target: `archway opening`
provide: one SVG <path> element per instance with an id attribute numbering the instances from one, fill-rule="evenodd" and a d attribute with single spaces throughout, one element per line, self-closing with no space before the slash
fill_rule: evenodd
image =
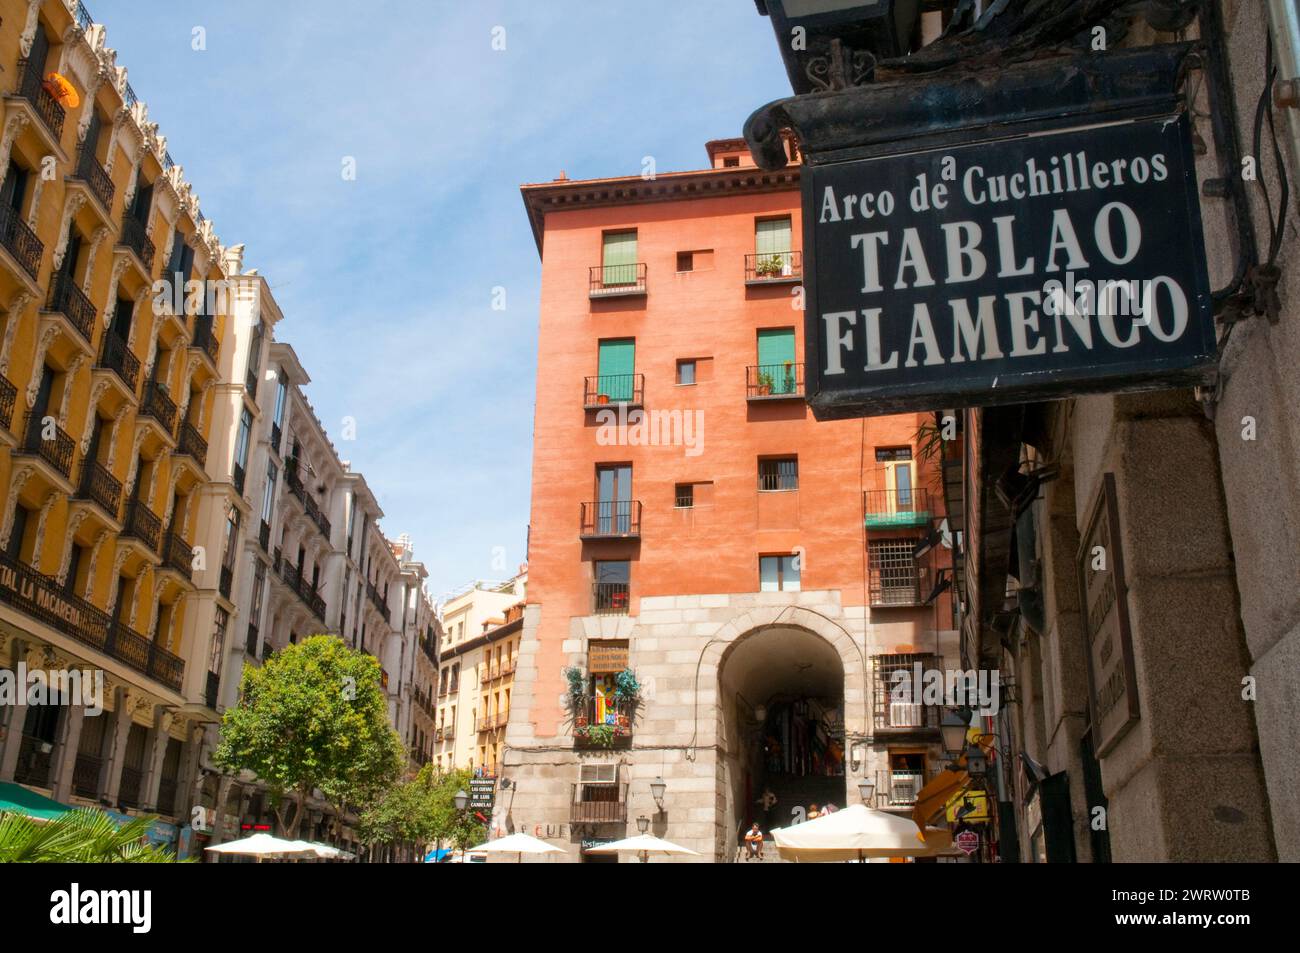
<path id="1" fill-rule="evenodd" d="M 759 629 L 741 639 L 726 653 L 719 670 L 719 699 L 725 745 L 721 754 L 728 808 L 725 822 L 738 848 L 745 833 L 756 820 L 764 832 L 804 820 L 813 807 L 845 807 L 844 669 L 836 648 L 821 637 L 804 629 L 778 625 Z"/>

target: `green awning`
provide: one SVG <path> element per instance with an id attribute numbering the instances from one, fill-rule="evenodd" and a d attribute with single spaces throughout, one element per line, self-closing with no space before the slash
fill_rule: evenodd
<path id="1" fill-rule="evenodd" d="M 0 812 L 8 812 L 21 814 L 41 820 L 50 820 L 73 809 L 69 806 L 61 803 L 14 783 L 0 781 Z"/>

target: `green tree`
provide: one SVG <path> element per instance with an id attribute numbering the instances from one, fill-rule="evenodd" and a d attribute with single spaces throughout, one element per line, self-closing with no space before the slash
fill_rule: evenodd
<path id="1" fill-rule="evenodd" d="M 399 782 L 385 792 L 362 813 L 357 830 L 362 842 L 369 844 L 413 843 L 419 846 L 426 845 L 436 839 L 434 794 L 436 777 L 431 765 L 426 765 L 412 778 Z"/>
<path id="2" fill-rule="evenodd" d="M 380 684 L 380 665 L 371 655 L 348 648 L 338 637 L 316 634 L 271 656 L 261 667 L 245 666 L 241 681 L 239 704 L 225 712 L 214 762 L 225 771 L 249 770 L 268 786 L 282 831 L 296 838 L 309 794 L 315 789 L 341 812 L 347 804 L 364 807 L 374 802 L 399 777 L 403 758 L 401 740 L 389 724 L 387 702 Z M 287 801 L 296 805 L 292 817 L 286 820 Z"/>
<path id="3" fill-rule="evenodd" d="M 70 811 L 43 823 L 15 813 L 0 813 L 0 863 L 29 862 L 66 863 L 167 863 L 176 860 L 172 851 L 149 844 L 143 838 L 157 816 L 138 817 L 120 825 L 102 811 L 85 808 Z"/>
<path id="4" fill-rule="evenodd" d="M 432 840 L 442 846 L 463 849 L 482 843 L 488 836 L 487 824 L 478 818 L 473 810 L 458 811 L 455 805 L 455 795 L 460 791 L 469 792 L 472 773 L 462 768 L 435 775 L 431 797 L 433 808 Z"/>

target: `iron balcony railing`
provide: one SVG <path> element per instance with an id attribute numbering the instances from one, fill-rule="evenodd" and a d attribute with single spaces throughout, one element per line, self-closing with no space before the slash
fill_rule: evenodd
<path id="1" fill-rule="evenodd" d="M 22 219 L 18 211 L 8 204 L 2 204 L 0 208 L 0 242 L 34 281 L 37 277 L 43 253 L 43 243 Z"/>
<path id="2" fill-rule="evenodd" d="M 16 403 L 17 387 L 6 377 L 0 374 L 0 425 L 7 429 L 11 426 Z"/>
<path id="3" fill-rule="evenodd" d="M 603 700 L 593 696 L 585 696 L 579 703 L 573 727 L 575 742 L 601 744 L 605 741 L 620 742 L 630 741 L 636 704 L 632 700 L 607 697 Z"/>
<path id="4" fill-rule="evenodd" d="M 127 504 L 124 517 L 122 536 L 138 539 L 155 553 L 159 552 L 162 528 L 160 518 L 150 510 L 148 506 L 139 499 L 132 499 Z"/>
<path id="5" fill-rule="evenodd" d="M 746 396 L 748 400 L 779 399 L 797 398 L 804 396 L 804 367 L 801 363 L 787 362 L 779 364 L 753 365 L 747 367 Z"/>
<path id="6" fill-rule="evenodd" d="M 14 771 L 14 780 L 21 784 L 25 784 L 41 787 L 49 787 L 49 782 L 54 744 L 38 737 L 23 734 L 19 740 L 18 759 Z"/>
<path id="7" fill-rule="evenodd" d="M 74 764 L 72 789 L 74 793 L 81 797 L 94 800 L 98 798 L 99 792 L 99 783 L 103 765 L 103 761 L 100 757 L 79 752 L 76 756 Z"/>
<path id="8" fill-rule="evenodd" d="M 630 591 L 629 584 L 625 582 L 593 583 L 593 614 L 625 614 L 629 613 L 630 597 Z"/>
<path id="9" fill-rule="evenodd" d="M 228 599 L 231 598 L 233 579 L 233 568 L 227 565 L 220 566 L 219 581 L 219 590 L 222 596 Z"/>
<path id="10" fill-rule="evenodd" d="M 385 599 L 374 584 L 367 580 L 366 585 L 366 592 L 371 602 L 385 620 L 391 624 L 391 611 Z"/>
<path id="11" fill-rule="evenodd" d="M 572 787 L 570 820 L 572 824 L 607 823 L 624 823 L 627 819 L 627 782 L 622 783 L 602 783 L 592 784 L 574 783 Z"/>
<path id="12" fill-rule="evenodd" d="M 122 484 L 113 476 L 109 470 L 90 457 L 83 459 L 78 495 L 81 499 L 87 499 L 97 504 L 115 520 L 117 519 L 122 493 Z"/>
<path id="13" fill-rule="evenodd" d="M 193 549 L 179 534 L 173 531 L 168 531 L 165 535 L 163 558 L 164 564 L 169 568 L 179 573 L 186 579 L 192 581 Z"/>
<path id="14" fill-rule="evenodd" d="M 76 0 L 74 12 L 78 28 L 84 32 L 90 28 L 93 23 L 93 18 L 80 0 Z"/>
<path id="15" fill-rule="evenodd" d="M 177 405 L 171 399 L 163 385 L 155 381 L 148 381 L 144 387 L 138 416 L 153 417 L 169 435 L 174 431 L 177 413 Z"/>
<path id="16" fill-rule="evenodd" d="M 905 734 L 938 732 L 942 704 L 925 704 L 926 693 L 925 673 L 942 669 L 942 659 L 932 654 L 916 653 L 904 653 L 872 656 L 872 706 L 874 731 L 879 734 Z M 922 680 L 918 682 L 917 675 L 919 670 Z"/>
<path id="17" fill-rule="evenodd" d="M 926 488 L 868 490 L 864 492 L 865 527 L 870 528 L 883 528 L 906 527 L 927 525 L 934 516 L 931 507 L 930 493 Z"/>
<path id="18" fill-rule="evenodd" d="M 104 335 L 99 364 L 103 367 L 113 371 L 133 394 L 139 381 L 140 361 L 131 351 L 126 341 L 111 331 Z"/>
<path id="19" fill-rule="evenodd" d="M 106 213 L 111 211 L 115 187 L 111 178 L 100 164 L 95 154 L 94 144 L 88 140 L 81 147 L 76 168 L 76 175 L 83 181 L 98 200 Z"/>
<path id="20" fill-rule="evenodd" d="M 642 505 L 639 500 L 623 500 L 621 501 L 602 501 L 584 502 L 580 504 L 580 536 L 587 539 L 602 538 L 632 538 L 640 536 Z"/>
<path id="21" fill-rule="evenodd" d="M 877 773 L 876 797 L 879 806 L 898 807 L 906 807 L 916 803 L 918 794 L 925 784 L 924 772 L 904 770 L 886 770 Z"/>
<path id="22" fill-rule="evenodd" d="M 202 467 L 206 465 L 207 443 L 200 434 L 197 429 L 187 422 L 183 422 L 180 429 L 178 445 L 179 452 L 190 456 Z"/>
<path id="23" fill-rule="evenodd" d="M 154 244 L 147 234 L 146 226 L 128 212 L 123 216 L 120 233 L 120 244 L 132 251 L 139 259 L 147 274 L 152 272 L 155 250 Z"/>
<path id="24" fill-rule="evenodd" d="M 643 403 L 644 374 L 619 374 L 586 377 L 584 381 L 584 407 L 588 409 L 596 409 L 612 404 L 616 405 L 639 406 Z"/>
<path id="25" fill-rule="evenodd" d="M 262 519 L 259 528 L 259 533 L 258 538 L 260 546 L 264 552 L 270 555 L 270 536 L 271 528 L 269 523 Z"/>
<path id="26" fill-rule="evenodd" d="M 216 335 L 210 318 L 206 321 L 196 323 L 193 345 L 209 357 L 214 366 L 218 364 L 220 342 Z"/>
<path id="27" fill-rule="evenodd" d="M 241 495 L 244 493 L 246 473 L 244 467 L 238 463 L 234 463 L 232 470 L 232 483 L 237 493 Z"/>
<path id="28" fill-rule="evenodd" d="M 256 657 L 258 652 L 259 630 L 256 624 L 250 623 L 247 630 L 245 648 L 246 654 L 251 657 Z"/>
<path id="29" fill-rule="evenodd" d="M 37 456 L 48 463 L 66 478 L 70 477 L 74 448 L 74 441 L 55 421 L 51 415 L 32 412 L 28 416 L 25 431 L 24 452 Z"/>
<path id="30" fill-rule="evenodd" d="M 184 661 L 88 602 L 68 592 L 56 579 L 44 575 L 0 552 L 0 566 L 11 585 L 0 585 L 0 600 L 58 631 L 127 665 L 175 691 L 180 691 L 184 669 Z"/>
<path id="31" fill-rule="evenodd" d="M 271 430 L 271 448 L 277 455 L 281 452 L 280 450 L 282 438 L 282 429 L 279 423 L 273 422 Z"/>
<path id="32" fill-rule="evenodd" d="M 280 557 L 277 561 L 277 570 L 282 579 L 321 621 L 325 621 L 326 609 L 326 604 L 320 593 L 295 565 Z"/>
<path id="33" fill-rule="evenodd" d="M 756 284 L 798 281 L 802 276 L 802 253 L 798 251 L 786 251 L 749 254 L 745 255 L 745 280 L 747 284 Z"/>
<path id="34" fill-rule="evenodd" d="M 296 462 L 286 467 L 285 472 L 286 482 L 292 495 L 301 502 L 306 512 L 313 522 L 329 540 L 332 526 L 312 494 L 307 490 L 298 474 Z"/>
<path id="35" fill-rule="evenodd" d="M 589 279 L 589 296 L 593 298 L 624 295 L 638 295 L 646 293 L 647 266 L 644 262 L 614 265 L 603 265 L 590 268 Z"/>
<path id="36" fill-rule="evenodd" d="M 76 329 L 81 336 L 87 343 L 91 342 L 96 312 L 95 307 L 67 272 L 60 272 L 56 279 L 47 304 L 47 310 L 62 313 Z"/>
<path id="37" fill-rule="evenodd" d="M 66 113 L 64 107 L 56 101 L 44 85 L 44 78 L 41 74 L 42 64 L 33 63 L 25 58 L 18 60 L 18 66 L 21 76 L 16 94 L 29 102 L 56 142 L 61 140 Z"/>
<path id="38" fill-rule="evenodd" d="M 913 555 L 916 539 L 904 539 L 872 540 L 868 542 L 869 604 L 878 607 L 921 605 L 923 600 L 922 585 L 922 573 Z"/>

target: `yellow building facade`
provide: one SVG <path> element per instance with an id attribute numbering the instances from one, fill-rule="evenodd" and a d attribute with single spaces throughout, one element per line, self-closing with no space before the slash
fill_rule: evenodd
<path id="1" fill-rule="evenodd" d="M 221 634 L 198 624 L 192 611 L 199 585 L 215 589 L 220 539 L 197 539 L 200 500 L 208 486 L 207 446 L 226 319 L 220 243 L 111 49 L 80 3 L 61 0 L 0 0 L 0 83 L 5 93 L 0 147 L 0 474 L 0 669 L 103 673 L 103 715 L 62 698 L 30 706 L 30 695 L 0 709 L 0 778 L 47 790 L 57 798 L 175 813 L 193 768 L 202 726 L 215 720 L 217 687 L 208 658 Z M 70 84 L 80 103 L 58 102 L 53 72 Z"/>

